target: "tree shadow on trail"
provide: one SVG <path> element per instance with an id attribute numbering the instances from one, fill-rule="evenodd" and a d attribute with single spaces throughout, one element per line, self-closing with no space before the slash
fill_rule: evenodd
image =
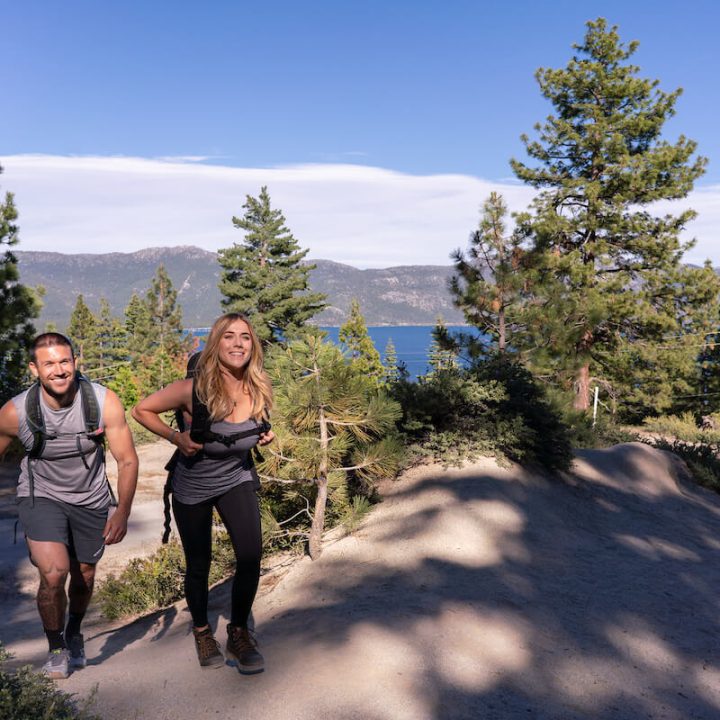
<path id="1" fill-rule="evenodd" d="M 122 651 L 135 642 L 144 638 L 149 634 L 152 634 L 151 643 L 162 639 L 171 628 L 178 615 L 177 605 L 137 619 L 121 627 L 102 631 L 95 634 L 86 632 L 86 641 L 105 638 L 99 652 L 88 658 L 88 665 L 99 665 L 108 660 L 114 655 Z"/>
<path id="2" fill-rule="evenodd" d="M 517 480 L 500 471 L 470 469 L 432 474 L 390 490 L 396 513 L 379 513 L 367 520 L 367 534 L 388 551 L 371 563 L 356 563 L 351 555 L 327 553 L 308 576 L 305 606 L 281 611 L 263 624 L 262 636 L 269 643 L 339 651 L 351 636 L 377 630 L 403 648 L 408 664 L 422 675 L 418 683 L 432 718 L 628 719 L 660 717 L 716 720 L 720 716 L 719 655 L 720 612 L 720 498 L 691 488 L 654 485 L 654 477 L 642 477 L 644 485 L 636 485 L 634 475 L 648 473 L 648 448 L 628 444 L 606 456 L 587 454 L 590 462 L 617 461 L 607 467 L 621 479 L 605 484 L 576 477 L 563 482 L 528 476 Z M 433 525 L 449 522 L 451 526 L 441 543 L 431 540 Z M 472 525 L 457 544 L 451 528 Z M 420 509 L 410 515 L 403 511 L 406 499 Z M 403 548 L 407 548 L 406 566 L 396 561 Z"/>

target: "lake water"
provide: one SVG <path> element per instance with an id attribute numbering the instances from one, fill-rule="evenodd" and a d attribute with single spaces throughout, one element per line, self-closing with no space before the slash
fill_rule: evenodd
<path id="1" fill-rule="evenodd" d="M 398 362 L 404 362 L 410 376 L 413 380 L 427 372 L 428 366 L 428 352 L 432 342 L 432 333 L 434 326 L 373 326 L 368 328 L 368 332 L 384 363 L 386 346 L 390 338 L 395 346 Z M 339 327 L 322 327 L 321 329 L 327 332 L 330 340 L 338 344 Z M 206 335 L 209 328 L 192 331 L 198 336 Z M 461 328 L 465 331 L 472 331 L 472 328 Z"/>
<path id="2" fill-rule="evenodd" d="M 376 326 L 368 328 L 368 332 L 384 363 L 385 361 L 385 351 L 389 338 L 394 343 L 399 362 L 404 362 L 411 379 L 415 379 L 420 375 L 426 374 L 428 367 L 428 351 L 432 342 L 432 332 L 435 326 Z M 339 327 L 323 327 L 332 341 L 338 343 Z"/>

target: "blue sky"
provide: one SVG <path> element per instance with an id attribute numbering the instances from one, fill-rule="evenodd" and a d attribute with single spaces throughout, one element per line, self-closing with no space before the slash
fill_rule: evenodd
<path id="1" fill-rule="evenodd" d="M 0 6 L 3 110 L 0 114 L 0 163 L 5 167 L 1 188 L 14 190 L 21 215 L 23 249 L 118 250 L 151 244 L 177 244 L 178 233 L 169 216 L 174 202 L 185 205 L 194 185 L 198 203 L 210 203 L 222 176 L 229 205 L 217 205 L 215 224 L 186 217 L 179 241 L 215 249 L 237 240 L 228 218 L 241 212 L 242 199 L 265 183 L 310 254 L 364 265 L 401 264 L 409 249 L 400 243 L 395 257 L 379 253 L 392 239 L 393 228 L 401 226 L 423 246 L 418 261 L 448 262 L 448 251 L 464 244 L 475 221 L 487 185 L 506 190 L 512 184 L 509 157 L 525 158 L 519 137 L 550 111 L 533 78 L 536 68 L 565 66 L 589 19 L 602 16 L 619 25 L 622 39 L 641 41 L 635 59 L 645 77 L 658 78 L 664 91 L 684 87 L 675 118 L 666 126 L 668 139 L 682 133 L 698 141 L 700 152 L 710 158 L 708 172 L 699 183 L 706 224 L 693 226 L 703 254 L 720 264 L 720 233 L 708 236 L 716 186 L 720 198 L 720 134 L 716 133 L 720 59 L 716 34 L 720 12 L 712 2 L 405 2 L 160 2 L 2 2 Z M 385 187 L 365 174 L 352 175 L 356 165 L 386 171 L 413 187 L 413 178 L 439 178 L 436 192 L 423 192 L 404 208 L 395 208 L 382 230 L 370 221 L 390 209 L 378 204 Z M 139 219 L 131 242 L 105 232 L 91 220 L 97 209 Z M 178 196 L 162 185 L 162 162 L 195 167 L 177 173 L 189 177 Z M 287 180 L 272 188 L 280 168 L 315 166 L 302 190 Z M 324 204 L 320 193 L 308 192 L 308 182 L 337 205 L 332 227 L 320 225 Z M 109 159 L 104 171 L 90 177 L 80 161 L 86 156 Z M 464 190 L 446 207 L 448 176 L 465 178 Z M 349 223 L 368 225 L 365 239 L 342 240 Z M 61 227 L 53 226 L 60 198 L 72 205 Z M 437 209 L 431 233 L 423 236 L 422 217 Z M 28 154 L 45 156 L 50 166 L 25 162 Z M 78 159 L 58 170 L 57 156 Z M 147 160 L 121 167 L 115 158 Z M 143 234 L 142 227 L 158 224 L 157 231 Z M 332 178 L 344 167 L 341 187 Z M 97 183 L 109 189 L 99 200 Z M 437 235 L 447 218 L 447 237 Z M 519 205 L 528 197 L 518 190 Z M 363 241 L 368 253 L 357 252 Z"/>

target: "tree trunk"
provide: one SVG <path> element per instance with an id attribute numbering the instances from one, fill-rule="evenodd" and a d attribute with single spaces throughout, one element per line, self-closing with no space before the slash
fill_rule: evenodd
<path id="1" fill-rule="evenodd" d="M 320 556 L 322 549 L 322 534 L 324 527 L 324 520 L 328 490 L 327 477 L 317 477 L 317 493 L 312 523 L 309 538 L 309 554 L 312 560 L 316 560 Z"/>
<path id="2" fill-rule="evenodd" d="M 321 459 L 318 470 L 317 485 L 317 493 L 309 540 L 309 553 L 312 560 L 318 559 L 322 550 L 321 544 L 328 491 L 328 449 L 329 443 L 327 422 L 322 403 L 319 408 L 319 422 Z M 315 375 L 319 384 L 319 370 L 315 364 Z"/>
<path id="3" fill-rule="evenodd" d="M 503 307 L 499 311 L 499 328 L 498 349 L 501 354 L 505 351 L 506 339 L 505 315 Z"/>
<path id="4" fill-rule="evenodd" d="M 580 367 L 577 373 L 575 384 L 575 396 L 573 405 L 574 409 L 584 411 L 589 409 L 590 405 L 590 376 L 589 363 L 586 363 Z"/>

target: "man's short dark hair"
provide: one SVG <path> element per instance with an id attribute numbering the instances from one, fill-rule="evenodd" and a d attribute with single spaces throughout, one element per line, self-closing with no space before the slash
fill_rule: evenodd
<path id="1" fill-rule="evenodd" d="M 68 337 L 60 333 L 54 332 L 48 332 L 41 334 L 34 338 L 30 346 L 30 358 L 31 362 L 36 363 L 36 352 L 38 348 L 57 346 L 65 346 L 69 347 L 73 356 L 75 355 L 72 343 Z"/>

